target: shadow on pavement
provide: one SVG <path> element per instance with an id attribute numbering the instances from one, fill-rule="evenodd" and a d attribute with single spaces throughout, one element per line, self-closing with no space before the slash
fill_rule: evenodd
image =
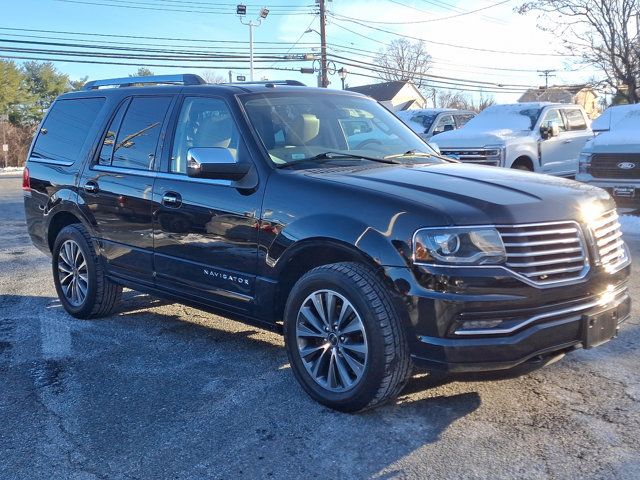
<path id="1" fill-rule="evenodd" d="M 278 335 L 190 309 L 185 310 L 134 292 L 125 292 L 121 312 L 95 322 L 70 318 L 52 297 L 2 296 L 3 316 L 12 315 L 16 317 L 1 338 L 5 344 L 0 412 L 8 435 L 0 439 L 0 450 L 6 470 L 12 477 L 50 475 L 61 478 L 86 471 L 110 477 L 181 478 L 307 478 L 326 471 L 339 478 L 367 478 L 384 470 L 422 446 L 438 441 L 451 424 L 480 408 L 481 400 L 477 392 L 414 399 L 405 392 L 398 402 L 361 414 L 340 414 L 311 401 L 298 386 L 288 367 L 286 354 Z M 412 384 L 416 391 L 432 387 L 420 379 Z M 345 443 L 356 438 L 363 440 L 356 448 L 345 448 Z M 20 308 L 28 304 L 30 316 L 20 316 Z M 23 458 L 37 459 L 27 468 Z M 72 464 L 65 464 L 66 457 L 75 459 Z"/>

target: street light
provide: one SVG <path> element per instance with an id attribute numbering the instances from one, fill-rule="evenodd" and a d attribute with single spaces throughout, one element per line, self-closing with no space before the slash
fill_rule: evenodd
<path id="1" fill-rule="evenodd" d="M 236 13 L 241 23 L 245 25 L 249 26 L 250 38 L 249 40 L 250 44 L 250 80 L 253 81 L 254 79 L 253 54 L 253 28 L 261 25 L 262 21 L 268 17 L 269 11 L 265 6 L 260 9 L 258 17 L 254 20 L 250 20 L 246 23 L 243 19 L 247 12 L 247 6 L 239 3 L 237 6 Z"/>
<path id="2" fill-rule="evenodd" d="M 345 88 L 345 80 L 347 76 L 348 72 L 346 68 L 345 67 L 341 67 L 337 72 L 341 80 L 342 84 L 342 90 L 346 89 Z"/>

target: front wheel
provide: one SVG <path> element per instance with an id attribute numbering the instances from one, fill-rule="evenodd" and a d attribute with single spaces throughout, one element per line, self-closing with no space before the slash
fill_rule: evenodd
<path id="1" fill-rule="evenodd" d="M 293 373 L 306 392 L 316 401 L 339 411 L 352 412 L 370 408 L 394 398 L 404 386 L 410 374 L 411 364 L 406 336 L 398 310 L 387 288 L 377 274 L 367 266 L 355 263 L 339 263 L 315 268 L 303 276 L 294 286 L 287 302 L 284 321 L 286 347 Z"/>

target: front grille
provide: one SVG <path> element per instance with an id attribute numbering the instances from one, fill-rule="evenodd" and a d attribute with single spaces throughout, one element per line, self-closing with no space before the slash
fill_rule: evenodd
<path id="1" fill-rule="evenodd" d="M 591 163 L 587 171 L 593 176 L 599 178 L 615 178 L 636 179 L 640 178 L 640 154 L 594 154 L 591 159 Z M 627 168 L 620 168 L 620 164 L 626 167 Z"/>
<path id="2" fill-rule="evenodd" d="M 498 166 L 500 162 L 500 151 L 496 149 L 448 149 L 441 149 L 441 153 L 445 156 L 457 159 L 463 162 L 468 163 L 480 164 L 485 165 Z"/>
<path id="3" fill-rule="evenodd" d="M 575 280 L 583 278 L 588 270 L 588 259 L 580 226 L 574 222 L 558 222 L 554 223 L 505 226 L 498 227 L 506 250 L 507 256 L 506 266 L 513 271 L 527 278 L 530 282 L 541 285 Z"/>
<path id="4" fill-rule="evenodd" d="M 614 271 L 627 260 L 627 255 L 623 239 L 617 212 L 614 210 L 608 212 L 590 225 L 593 233 L 600 264 L 608 271 Z"/>

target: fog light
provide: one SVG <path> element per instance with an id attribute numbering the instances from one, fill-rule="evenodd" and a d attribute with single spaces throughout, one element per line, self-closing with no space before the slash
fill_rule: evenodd
<path id="1" fill-rule="evenodd" d="M 469 330 L 484 329 L 493 328 L 501 324 L 503 320 L 474 320 L 472 321 L 467 321 L 463 323 L 461 330 Z"/>

